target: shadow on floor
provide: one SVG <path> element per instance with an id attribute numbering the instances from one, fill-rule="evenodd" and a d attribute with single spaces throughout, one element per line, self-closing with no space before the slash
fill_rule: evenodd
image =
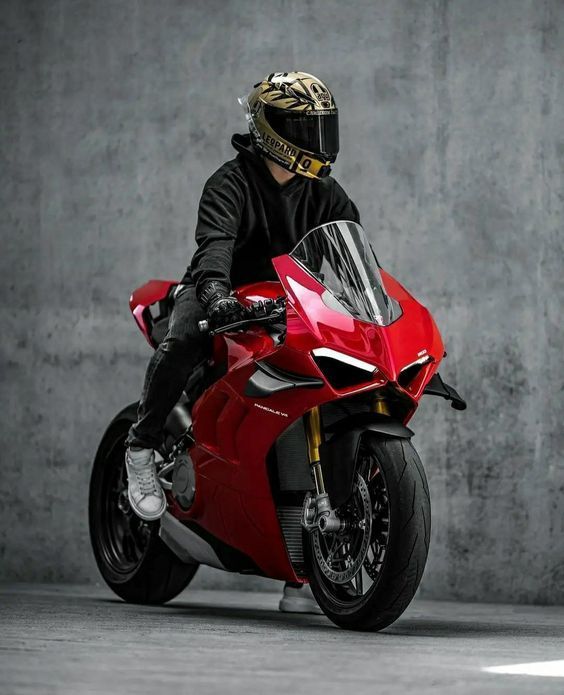
<path id="1" fill-rule="evenodd" d="M 428 618 L 424 616 L 405 616 L 378 634 L 393 636 L 407 636 L 437 638 L 472 638 L 481 639 L 485 637 L 524 637 L 564 638 L 564 625 L 520 623 L 501 620 L 488 622 L 478 620 L 472 623 L 468 618 L 460 619 L 455 614 L 457 605 L 453 604 L 453 618 Z M 331 631 L 339 629 L 324 616 L 282 613 L 268 608 L 249 608 L 198 602 L 194 603 L 184 601 L 162 606 L 136 606 L 141 611 L 166 616 L 175 621 L 185 616 L 196 616 L 207 620 L 216 619 L 223 623 L 227 621 L 248 623 L 252 621 L 260 623 L 291 627 L 298 627 L 302 630 Z M 98 599 L 90 598 L 89 602 L 108 603 L 134 608 L 133 604 L 124 604 L 120 599 Z"/>
<path id="2" fill-rule="evenodd" d="M 451 619 L 415 618 L 406 617 L 400 619 L 386 630 L 387 633 L 399 636 L 416 635 L 420 637 L 439 638 L 466 638 L 503 637 L 526 638 L 535 637 L 556 638 L 564 638 L 564 626 L 540 624 L 533 625 L 502 622 L 487 622 L 483 621 L 469 622 L 468 619 L 458 621 L 455 617 Z"/>

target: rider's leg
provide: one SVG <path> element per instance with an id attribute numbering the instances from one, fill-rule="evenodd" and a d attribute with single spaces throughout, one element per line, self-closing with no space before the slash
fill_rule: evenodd
<path id="1" fill-rule="evenodd" d="M 197 323 L 206 316 L 196 297 L 195 288 L 187 286 L 181 288 L 176 296 L 166 335 L 152 356 L 146 372 L 144 385 L 138 410 L 138 421 L 130 428 L 127 439 L 126 463 L 129 483 L 129 498 L 133 509 L 142 519 L 153 520 L 160 517 L 166 509 L 165 497 L 156 476 L 153 450 L 162 443 L 163 428 L 169 413 L 179 399 L 192 369 L 205 358 L 209 347 L 208 339 L 200 334 Z"/>

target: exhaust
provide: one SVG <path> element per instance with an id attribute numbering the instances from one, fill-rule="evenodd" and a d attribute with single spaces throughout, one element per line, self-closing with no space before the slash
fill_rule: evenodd
<path id="1" fill-rule="evenodd" d="M 174 554 L 183 562 L 190 564 L 198 563 L 225 570 L 226 568 L 219 559 L 214 549 L 199 535 L 176 519 L 167 511 L 161 519 L 161 525 L 159 531 L 159 535 L 161 539 Z"/>

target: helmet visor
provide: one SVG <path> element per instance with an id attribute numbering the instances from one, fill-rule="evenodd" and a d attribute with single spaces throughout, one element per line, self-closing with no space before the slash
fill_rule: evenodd
<path id="1" fill-rule="evenodd" d="M 332 161 L 336 158 L 339 148 L 338 112 L 336 110 L 329 112 L 294 112 L 271 106 L 267 104 L 264 111 L 266 119 L 273 130 L 282 138 L 294 146 L 312 153 L 325 155 Z"/>

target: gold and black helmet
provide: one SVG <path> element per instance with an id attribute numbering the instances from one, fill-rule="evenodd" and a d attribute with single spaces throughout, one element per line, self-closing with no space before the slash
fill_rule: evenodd
<path id="1" fill-rule="evenodd" d="M 338 113 L 332 94 L 324 83 L 312 75 L 302 72 L 278 72 L 271 74 L 255 86 L 249 95 L 239 100 L 245 109 L 253 144 L 262 154 L 288 170 L 309 178 L 319 179 L 330 174 L 330 166 L 336 159 L 339 148 Z"/>

